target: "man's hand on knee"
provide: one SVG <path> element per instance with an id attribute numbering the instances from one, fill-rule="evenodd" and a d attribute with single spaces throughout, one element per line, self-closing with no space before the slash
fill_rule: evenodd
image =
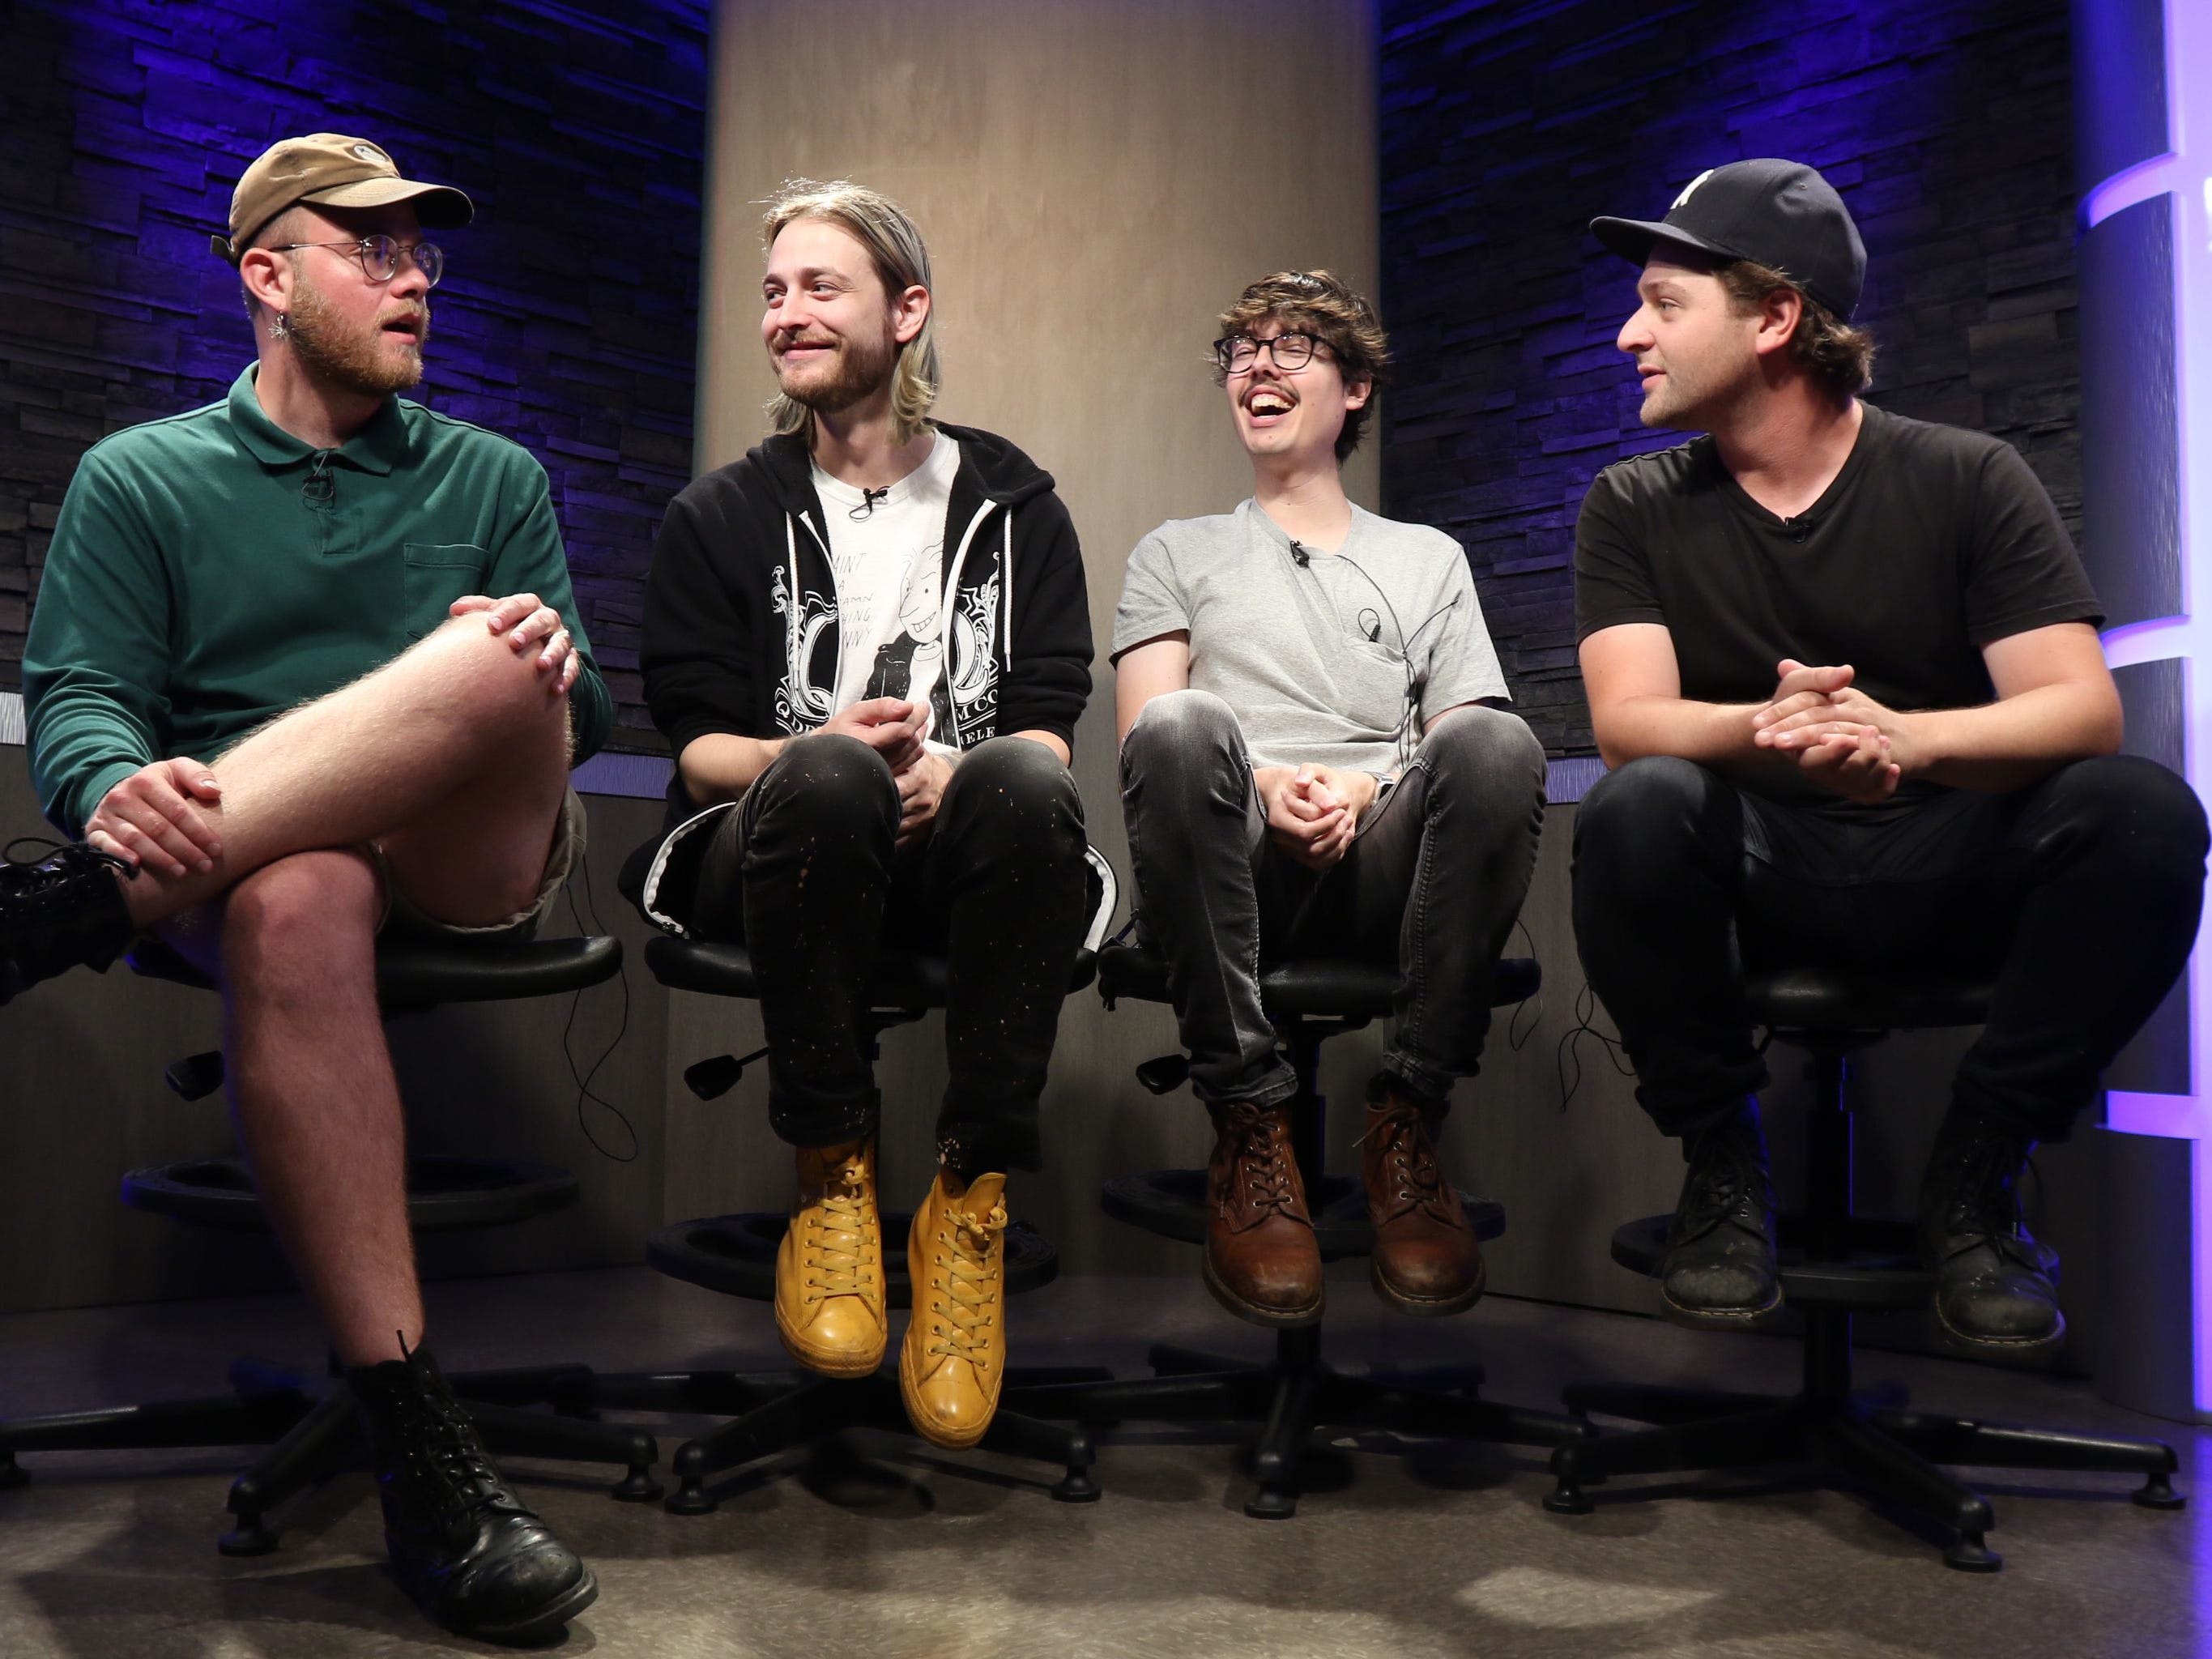
<path id="1" fill-rule="evenodd" d="M 537 648 L 536 666 L 553 694 L 566 696 L 580 671 L 580 659 L 575 654 L 571 636 L 557 611 L 543 604 L 536 594 L 518 594 L 498 599 L 487 595 L 469 595 L 455 600 L 448 610 L 453 617 L 483 613 L 494 636 L 504 635 L 511 648 L 519 653 Z"/>
<path id="2" fill-rule="evenodd" d="M 104 797 L 87 825 L 87 840 L 94 848 L 167 878 L 181 878 L 192 872 L 208 872 L 222 851 L 220 833 L 199 806 L 220 805 L 221 787 L 204 764 L 186 757 L 153 763 L 117 783 Z"/>

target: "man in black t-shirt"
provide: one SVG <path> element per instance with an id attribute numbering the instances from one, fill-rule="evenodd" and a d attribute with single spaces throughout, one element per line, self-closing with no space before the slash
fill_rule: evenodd
<path id="1" fill-rule="evenodd" d="M 1996 975 L 1989 1024 L 1960 1066 L 1921 1192 L 1920 1235 L 1947 1337 L 1971 1352 L 2031 1361 L 2056 1348 L 2065 1326 L 2013 1192 L 2033 1144 L 2065 1137 L 2106 1066 L 2171 987 L 2195 939 L 2204 875 L 2206 817 L 2187 785 L 2153 763 L 2118 756 L 2122 712 L 2097 636 L 2100 607 L 2048 497 L 2020 456 L 1996 439 L 1897 416 L 1861 404 L 1873 342 L 1849 323 L 1863 279 L 1864 250 L 1842 200 L 1811 167 L 1759 159 L 1701 174 L 1657 223 L 1600 218 L 1592 228 L 1607 246 L 1643 265 L 1638 308 L 1617 338 L 1643 377 L 1643 422 L 1707 434 L 1607 468 L 1587 495 L 1577 530 L 1577 634 L 1597 742 L 1611 771 L 1581 805 L 1575 829 L 1575 927 L 1584 966 L 1638 1068 L 1639 1100 L 1664 1132 L 1683 1138 L 1688 1169 L 1662 1274 L 1664 1308 L 1684 1323 L 1743 1326 L 1778 1309 L 1770 1184 L 1753 1091 L 1766 1083 L 1740 980 L 1745 964 L 1982 969 Z"/>

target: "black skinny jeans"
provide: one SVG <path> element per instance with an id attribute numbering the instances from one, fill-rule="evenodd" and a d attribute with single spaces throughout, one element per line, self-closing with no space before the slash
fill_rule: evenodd
<path id="1" fill-rule="evenodd" d="M 2205 873 L 2207 818 L 2194 793 L 2170 771 L 2139 757 L 2110 757 L 2075 763 L 2009 794 L 1948 791 L 1882 820 L 1764 799 L 1687 760 L 1637 759 L 1601 780 L 1575 820 L 1573 921 L 1588 981 L 1614 1020 L 1638 1076 L 1638 1098 L 1664 1133 L 1686 1136 L 1725 1116 L 1769 1079 L 1753 1042 L 1741 976 L 1745 965 L 1996 970 L 1990 1017 L 1954 1081 L 1958 1099 L 2039 1139 L 2063 1140 L 2112 1060 L 2154 1011 L 2183 967 L 2196 936 Z"/>
<path id="2" fill-rule="evenodd" d="M 1474 1076 L 1490 1022 L 1494 966 L 1519 913 L 1534 868 L 1544 803 L 1545 759 L 1540 745 L 1519 717 L 1474 705 L 1450 711 L 1422 741 L 1404 775 L 1364 818 L 1345 857 L 1324 872 L 1309 872 L 1273 847 L 1240 726 L 1227 702 L 1207 692 L 1185 689 L 1147 702 L 1121 750 L 1122 798 L 1137 888 L 1140 933 L 1166 957 L 1181 1037 L 1191 1057 L 1191 1082 L 1200 1101 L 1275 1103 L 1295 1091 L 1295 1079 L 1260 1004 L 1261 963 L 1300 955 L 1396 964 L 1401 975 L 1383 1068 L 1421 1098 L 1443 1102 L 1456 1078 Z"/>
<path id="3" fill-rule="evenodd" d="M 871 1059 L 867 988 L 880 947 L 889 944 L 946 953 L 948 1085 L 939 1121 L 938 1146 L 950 1164 L 973 1171 L 1040 1167 L 1038 1108 L 1060 1014 L 1088 918 L 1083 810 L 1071 775 L 1049 750 L 1026 738 L 995 738 L 967 752 L 955 768 L 929 834 L 916 845 L 895 847 L 900 805 L 890 769 L 872 748 L 843 734 L 814 735 L 788 744 L 716 829 L 699 877 L 691 929 L 701 939 L 747 941 L 756 966 L 769 1057 L 769 1114 L 775 1133 L 797 1146 L 833 1146 L 874 1133 L 881 1109 Z"/>

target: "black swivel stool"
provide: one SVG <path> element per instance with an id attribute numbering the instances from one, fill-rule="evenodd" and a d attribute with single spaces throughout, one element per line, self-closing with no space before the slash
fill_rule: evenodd
<path id="1" fill-rule="evenodd" d="M 711 1476 L 795 1448 L 831 1453 L 848 1431 L 866 1429 L 911 1437 L 896 1375 L 895 1352 L 885 1366 L 869 1376 L 839 1380 L 799 1369 L 757 1373 L 700 1371 L 597 1379 L 596 1400 L 607 1407 L 728 1417 L 729 1421 L 679 1447 L 670 1463 L 681 1485 L 665 1501 L 670 1512 L 696 1515 L 712 1511 L 720 1501 L 705 1484 Z M 775 1255 L 788 1224 L 786 1213 L 752 1212 L 678 1221 L 660 1230 L 647 1244 L 647 1259 L 659 1271 L 709 1289 L 756 1301 L 774 1301 Z M 979 1448 L 1056 1465 L 1060 1472 L 1049 1496 L 1065 1502 L 1094 1501 L 1101 1492 L 1091 1473 L 1094 1448 L 1089 1434 L 1026 1417 L 1001 1405 Z M 657 978 L 671 988 L 757 1000 L 760 990 L 747 947 L 663 936 L 647 941 L 647 962 Z M 946 962 L 941 956 L 888 950 L 879 957 L 870 993 L 870 1035 L 920 1019 L 946 1000 Z M 1040 1288 L 1058 1275 L 1056 1249 L 1032 1228 L 1016 1222 L 1004 1234 L 1006 1291 L 1010 1296 Z M 905 1244 L 912 1215 L 886 1211 L 881 1216 L 886 1308 L 911 1306 Z M 767 1056 L 765 1047 L 741 1058 L 718 1055 L 687 1068 L 686 1082 L 702 1099 L 713 1099 L 733 1086 L 744 1066 Z M 1107 1373 L 1079 1369 L 1010 1368 L 1002 1386 L 1093 1378 Z M 1091 983 L 1096 959 L 1088 947 L 1079 953 L 1070 991 Z"/>
<path id="2" fill-rule="evenodd" d="M 1023 1389 L 1017 1400 L 1025 1409 L 1087 1420 L 1258 1421 L 1265 1425 L 1253 1457 L 1258 1487 L 1243 1508 L 1254 1518 L 1289 1518 L 1297 1510 L 1302 1462 L 1316 1427 L 1551 1446 L 1592 1433 L 1587 1423 L 1476 1398 L 1480 1373 L 1471 1368 L 1413 1379 L 1337 1372 L 1321 1359 L 1319 1324 L 1278 1330 L 1274 1359 L 1260 1366 L 1170 1344 L 1154 1345 L 1148 1355 L 1155 1376 Z M 1290 1103 L 1296 1155 L 1323 1261 L 1369 1255 L 1373 1236 L 1359 1180 L 1325 1174 L 1325 1102 L 1317 1085 L 1321 1047 L 1327 1039 L 1390 1014 L 1398 970 L 1354 961 L 1309 959 L 1279 963 L 1261 975 L 1262 1004 L 1285 1049 L 1297 1083 Z M 1101 1205 L 1109 1215 L 1159 1236 L 1202 1246 L 1206 1231 L 1205 1170 L 1176 1170 L 1123 1176 L 1104 1184 Z M 1166 961 L 1142 945 L 1115 943 L 1100 951 L 1098 988 L 1109 1010 L 1119 998 L 1170 1003 Z M 1536 994 L 1541 977 L 1534 960 L 1509 958 L 1498 963 L 1492 1006 L 1512 1005 Z M 1179 1054 L 1145 1062 L 1137 1076 L 1150 1092 L 1164 1095 L 1188 1080 L 1188 1057 Z M 1505 1229 L 1500 1205 L 1461 1194 L 1478 1238 L 1496 1239 Z"/>
<path id="3" fill-rule="evenodd" d="M 0 1420 L 0 1487 L 19 1485 L 29 1477 L 15 1462 L 18 1451 L 263 1445 L 270 1449 L 233 1483 L 227 1504 L 237 1524 L 217 1544 L 226 1555 L 258 1556 L 277 1547 L 265 1514 L 289 1497 L 349 1467 L 364 1453 L 350 1392 L 340 1385 L 322 1391 L 293 1373 L 240 1359 L 229 1368 L 230 1395 Z M 627 1471 L 611 1495 L 623 1501 L 648 1501 L 662 1492 L 648 1473 L 659 1455 L 655 1439 L 635 1427 L 592 1421 L 591 1370 L 581 1365 L 552 1365 L 457 1374 L 449 1379 L 493 1453 L 617 1465 Z M 380 1000 L 386 1018 L 451 1003 L 502 1000 L 575 991 L 610 979 L 621 967 L 621 941 L 609 936 L 475 945 L 465 941 L 397 939 L 380 943 L 376 960 Z M 409 1214 L 416 1233 L 478 1228 L 519 1222 L 575 1204 L 579 1188 L 574 1174 L 550 1166 L 498 1159 L 422 1158 L 408 1162 Z M 238 1159 L 196 1159 L 140 1169 L 123 1177 L 125 1203 L 193 1226 L 264 1231 L 266 1224 L 246 1167 Z M 187 1099 L 201 1098 L 223 1084 L 222 1056 L 210 1052 L 176 1062 L 166 1073 L 172 1089 Z M 131 966 L 140 975 L 210 990 L 213 983 L 165 947 L 148 944 L 131 953 Z"/>
<path id="4" fill-rule="evenodd" d="M 1984 1021 L 1990 995 L 1988 983 L 1799 969 L 1752 976 L 1747 986 L 1755 1021 L 1808 1054 L 1815 1095 L 1807 1140 L 1807 1213 L 1782 1218 L 1778 1253 L 1784 1301 L 1804 1315 L 1803 1385 L 1793 1398 L 1627 1384 L 1576 1385 L 1565 1393 L 1569 1407 L 1656 1425 L 1560 1447 L 1552 1459 L 1558 1486 L 1544 1502 L 1553 1513 L 1586 1514 L 1594 1507 L 1583 1485 L 1613 1475 L 1810 1462 L 1825 1485 L 1853 1484 L 1955 1534 L 1942 1559 L 1960 1571 L 1996 1571 L 2002 1562 L 1984 1543 L 1995 1517 L 1988 1500 L 1936 1465 L 2138 1474 L 2146 1478 L 2133 1501 L 2153 1509 L 2179 1509 L 2186 1501 L 2172 1488 L 2176 1454 L 2162 1443 L 2085 1435 L 1907 1410 L 1900 1390 L 1856 1390 L 1852 1381 L 1852 1315 L 1927 1306 L 1933 1298 L 1933 1276 L 1920 1266 L 1914 1222 L 1861 1217 L 1853 1212 L 1851 1122 L 1845 1092 L 1850 1055 L 1893 1030 L 1967 1026 Z M 1614 1232 L 1611 1253 L 1620 1265 L 1651 1276 L 1660 1271 L 1669 1216 L 1632 1221 Z"/>

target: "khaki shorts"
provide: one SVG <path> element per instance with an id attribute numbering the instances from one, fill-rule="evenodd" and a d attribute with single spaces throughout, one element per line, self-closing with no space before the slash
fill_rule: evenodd
<path id="1" fill-rule="evenodd" d="M 372 842 L 363 850 L 378 869 L 386 901 L 380 932 L 404 936 L 453 938 L 489 943 L 532 939 L 550 914 L 586 845 L 587 827 L 585 809 L 573 787 L 566 793 L 537 896 L 529 907 L 501 922 L 468 927 L 444 921 L 427 915 L 411 902 L 393 884 L 380 847 Z"/>

